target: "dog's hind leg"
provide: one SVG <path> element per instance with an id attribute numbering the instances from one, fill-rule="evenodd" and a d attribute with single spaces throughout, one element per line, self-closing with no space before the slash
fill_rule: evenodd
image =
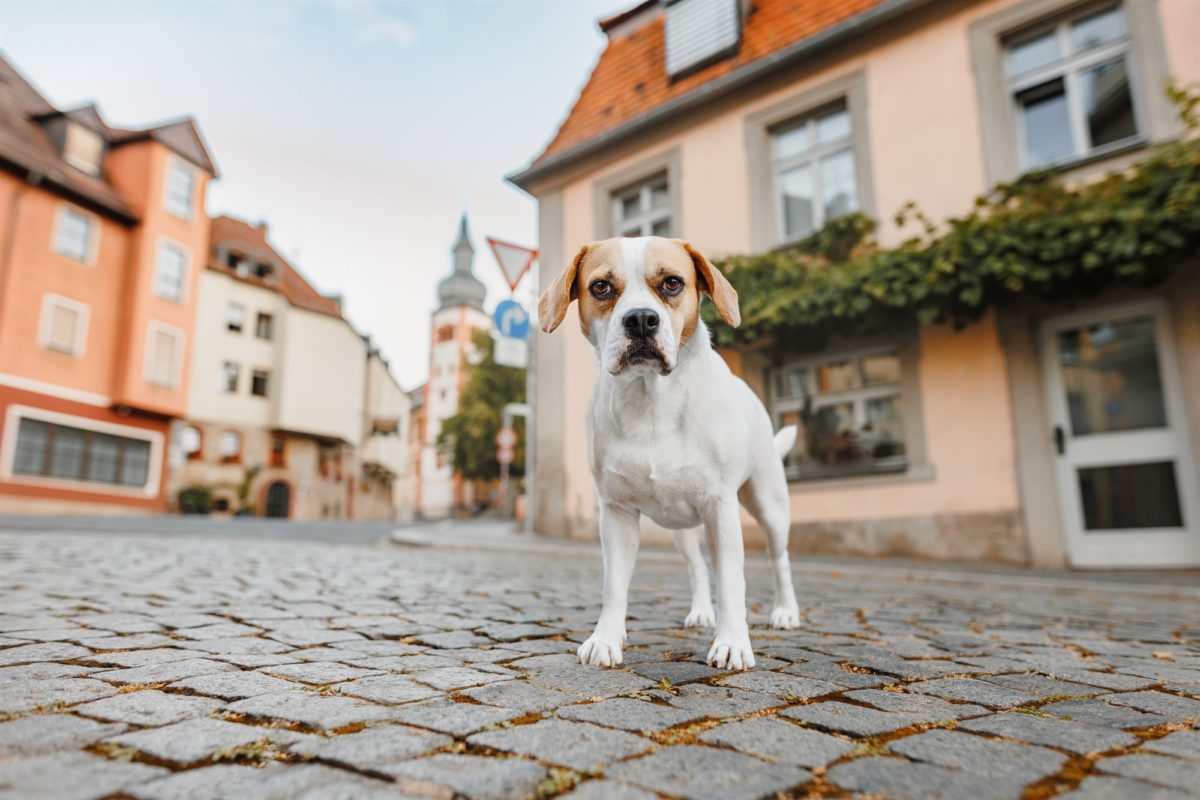
<path id="1" fill-rule="evenodd" d="M 800 624 L 800 612 L 793 585 L 788 548 L 790 517 L 786 479 L 781 462 L 773 459 L 759 464 L 739 492 L 739 501 L 755 519 L 766 535 L 773 574 L 775 596 L 770 621 L 772 628 L 797 629 Z"/>
<path id="2" fill-rule="evenodd" d="M 700 544 L 702 528 L 673 531 L 674 541 L 677 547 L 686 559 L 692 595 L 691 608 L 684 622 L 684 627 L 714 627 L 715 619 L 710 590 L 708 570 Z"/>

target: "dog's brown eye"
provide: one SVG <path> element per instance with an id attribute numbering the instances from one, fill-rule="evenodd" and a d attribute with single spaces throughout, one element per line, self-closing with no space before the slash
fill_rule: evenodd
<path id="1" fill-rule="evenodd" d="M 683 289 L 685 284 L 683 280 L 676 276 L 668 276 L 662 283 L 660 289 L 663 294 L 669 296 L 674 296 L 679 294 Z"/>
<path id="2" fill-rule="evenodd" d="M 597 280 L 590 285 L 589 290 L 593 297 L 599 300 L 604 300 L 608 299 L 612 296 L 614 291 L 613 287 L 609 282 L 602 280 Z"/>

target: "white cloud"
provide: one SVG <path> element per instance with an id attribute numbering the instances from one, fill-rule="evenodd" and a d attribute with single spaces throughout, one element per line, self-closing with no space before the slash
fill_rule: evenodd
<path id="1" fill-rule="evenodd" d="M 401 5 L 380 0 L 325 0 L 321 3 L 331 12 L 340 17 L 354 37 L 362 41 L 380 41 L 405 46 L 416 43 L 418 39 L 418 31 L 415 25 L 401 13 Z"/>

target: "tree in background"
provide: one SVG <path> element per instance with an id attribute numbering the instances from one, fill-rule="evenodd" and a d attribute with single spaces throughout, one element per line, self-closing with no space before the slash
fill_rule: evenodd
<path id="1" fill-rule="evenodd" d="M 437 439 L 437 447 L 451 462 L 453 469 L 469 480 L 494 480 L 500 477 L 500 466 L 496 458 L 496 436 L 501 427 L 505 404 L 525 401 L 526 375 L 525 370 L 497 365 L 494 359 L 493 340 L 487 331 L 476 331 L 472 341 L 477 360 L 467 365 L 467 379 L 460 400 L 458 413 L 444 421 Z M 510 467 L 510 476 L 517 477 L 524 476 L 525 435 L 523 419 L 516 419 L 514 425 L 517 435 L 514 461 Z"/>

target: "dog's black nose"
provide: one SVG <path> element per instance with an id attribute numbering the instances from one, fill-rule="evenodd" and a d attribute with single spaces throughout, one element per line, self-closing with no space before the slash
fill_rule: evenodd
<path id="1" fill-rule="evenodd" d="M 659 325 L 659 316 L 657 312 L 651 309 L 641 308 L 643 309 L 634 309 L 626 313 L 622 320 L 623 325 L 629 336 L 635 338 L 647 338 L 655 334 Z"/>

